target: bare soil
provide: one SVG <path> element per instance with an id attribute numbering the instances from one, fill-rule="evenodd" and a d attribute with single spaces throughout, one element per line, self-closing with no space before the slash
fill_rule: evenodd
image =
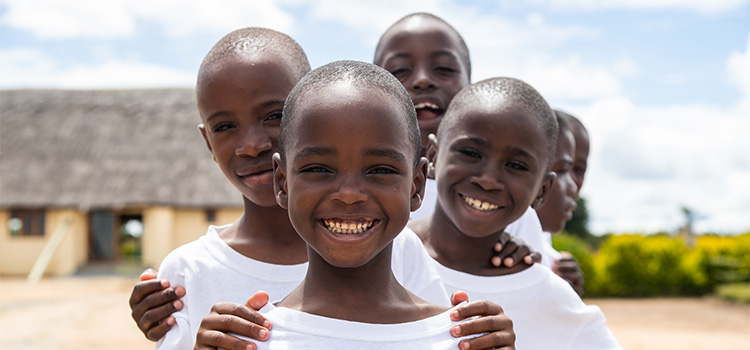
<path id="1" fill-rule="evenodd" d="M 99 349 L 123 350 L 152 349 L 154 345 L 142 335 L 131 318 L 128 303 L 129 294 L 137 276 L 103 276 L 52 278 L 43 279 L 39 284 L 30 285 L 23 279 L 4 278 L 0 280 L 0 349 L 11 350 L 26 350 L 49 349 L 56 350 Z M 679 298 L 675 299 L 587 299 L 586 303 L 599 305 L 607 317 L 609 326 L 625 349 L 750 349 L 750 305 L 730 304 L 715 298 Z"/>

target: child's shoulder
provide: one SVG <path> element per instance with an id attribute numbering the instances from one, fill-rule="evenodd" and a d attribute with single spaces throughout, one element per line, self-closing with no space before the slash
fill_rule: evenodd
<path id="1" fill-rule="evenodd" d="M 172 250 L 162 261 L 159 268 L 160 273 L 172 267 L 180 267 L 184 268 L 186 265 L 194 263 L 200 259 L 212 259 L 211 249 L 216 249 L 224 242 L 218 237 L 218 232 L 227 226 L 216 226 L 210 225 L 205 234 L 194 240 Z"/>

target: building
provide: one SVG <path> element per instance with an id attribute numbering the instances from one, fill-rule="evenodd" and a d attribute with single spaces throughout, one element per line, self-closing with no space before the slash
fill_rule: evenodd
<path id="1" fill-rule="evenodd" d="M 44 249 L 53 250 L 45 273 L 53 275 L 70 274 L 91 261 L 118 261 L 125 251 L 141 248 L 140 258 L 143 265 L 156 267 L 169 251 L 202 235 L 208 224 L 232 223 L 242 212 L 242 196 L 225 179 L 214 162 L 197 128 L 200 121 L 192 89 L 162 89 L 155 90 L 75 91 L 31 90 L 0 91 L 0 275 L 27 275 Z M 130 231 L 142 232 L 123 233 L 124 224 L 129 222 Z M 138 246 L 131 247 L 132 240 L 140 241 Z"/>

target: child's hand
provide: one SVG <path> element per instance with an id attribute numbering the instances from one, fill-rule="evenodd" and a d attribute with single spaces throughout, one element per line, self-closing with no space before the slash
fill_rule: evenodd
<path id="1" fill-rule="evenodd" d="M 243 305 L 232 303 L 218 303 L 213 306 L 209 315 L 202 320 L 197 334 L 194 350 L 214 349 L 218 348 L 230 350 L 253 350 L 258 348 L 254 343 L 237 337 L 228 333 L 260 341 L 268 340 L 270 333 L 271 323 L 261 315 L 257 311 L 267 304 L 269 297 L 266 292 L 258 291 Z"/>
<path id="2" fill-rule="evenodd" d="M 499 267 L 503 265 L 506 267 L 512 267 L 523 261 L 525 264 L 530 265 L 535 262 L 537 263 L 541 262 L 541 255 L 530 248 L 519 238 L 513 237 L 504 231 L 493 248 L 496 254 L 490 259 L 493 266 Z"/>
<path id="3" fill-rule="evenodd" d="M 552 269 L 555 273 L 567 281 L 573 288 L 579 296 L 583 296 L 583 284 L 584 286 L 583 274 L 577 261 L 571 253 L 563 251 L 561 253 L 562 257 L 554 262 Z"/>
<path id="4" fill-rule="evenodd" d="M 171 314 L 181 309 L 184 304 L 178 299 L 185 295 L 185 291 L 184 287 L 169 288 L 169 282 L 165 280 L 157 280 L 156 271 L 148 269 L 140 275 L 140 282 L 136 284 L 131 294 L 129 302 L 131 310 L 131 316 L 148 340 L 157 341 L 164 336 L 169 329 L 174 325 L 175 321 Z"/>
<path id="5" fill-rule="evenodd" d="M 478 318 L 453 326 L 450 332 L 455 337 L 459 337 L 471 335 L 479 335 L 471 339 L 464 339 L 459 344 L 459 349 L 504 349 L 509 350 L 514 349 L 515 336 L 511 319 L 503 313 L 502 307 L 495 303 L 484 300 L 473 302 L 455 310 L 451 314 L 452 321 L 458 321 L 477 316 Z M 451 301 L 454 306 L 464 301 L 468 301 L 468 295 L 464 292 L 456 292 L 451 297 Z"/>

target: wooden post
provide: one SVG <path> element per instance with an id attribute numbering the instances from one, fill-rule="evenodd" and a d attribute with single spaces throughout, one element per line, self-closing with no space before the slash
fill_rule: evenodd
<path id="1" fill-rule="evenodd" d="M 56 250 L 70 230 L 72 219 L 71 215 L 66 215 L 61 224 L 57 228 L 52 235 L 43 248 L 39 256 L 35 262 L 27 278 L 27 282 L 30 284 L 37 284 L 43 275 Z"/>

